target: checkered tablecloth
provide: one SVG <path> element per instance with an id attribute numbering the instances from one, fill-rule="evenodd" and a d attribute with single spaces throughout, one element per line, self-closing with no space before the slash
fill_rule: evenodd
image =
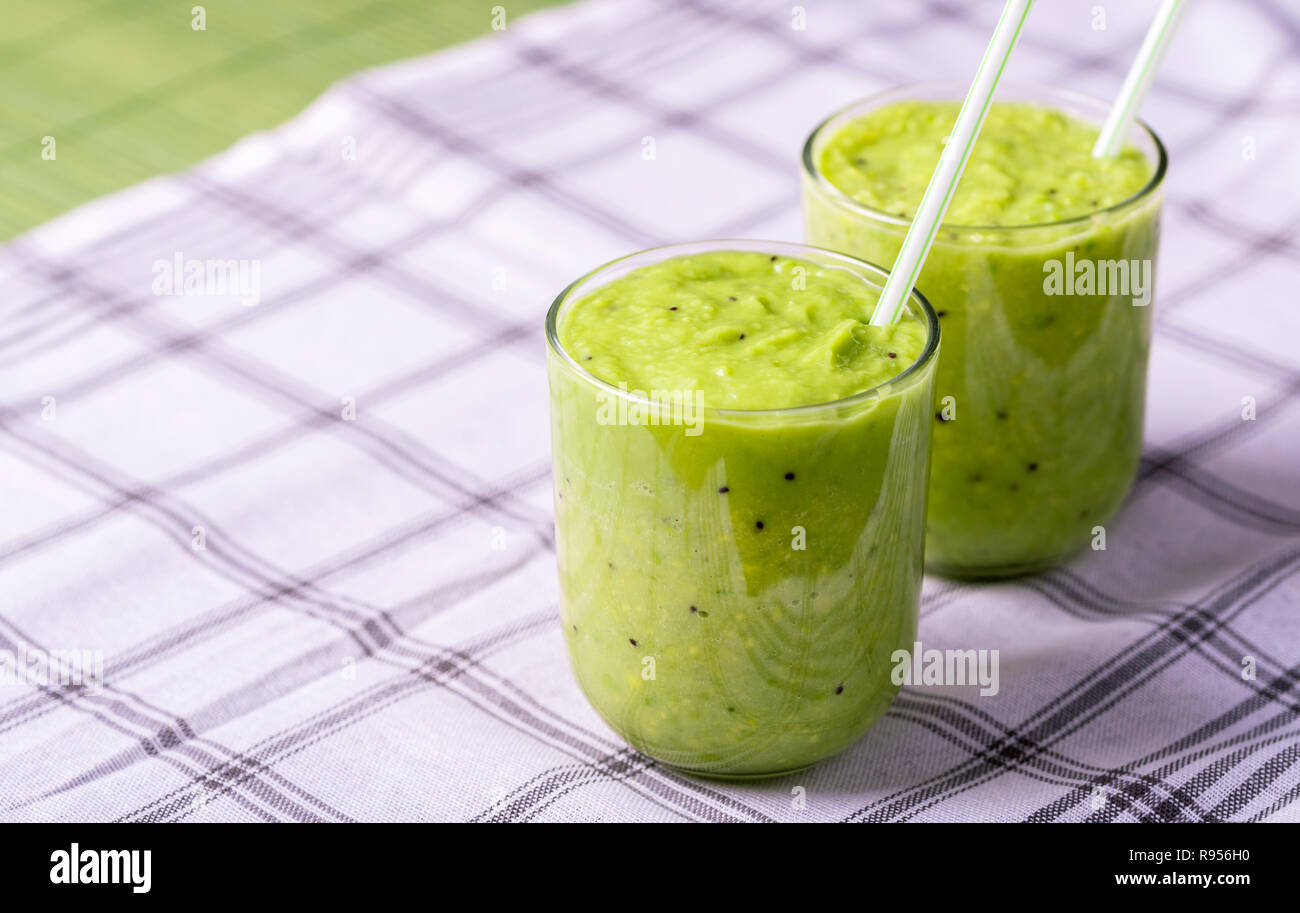
<path id="1" fill-rule="evenodd" d="M 1283 0 L 1193 3 L 1144 112 L 1171 150 L 1143 470 L 1106 548 L 1049 574 L 992 586 L 927 580 L 920 627 L 925 647 L 999 649 L 1002 687 L 992 698 L 963 687 L 908 686 L 883 720 L 845 754 L 797 776 L 742 787 L 690 779 L 629 751 L 584 702 L 568 669 L 557 617 L 542 316 L 563 284 L 609 258 L 661 242 L 728 236 L 801 238 L 796 154 L 810 127 L 831 109 L 894 83 L 971 74 L 1001 6 L 995 2 L 595 0 L 513 21 L 504 32 L 445 53 L 363 73 L 338 85 L 280 130 L 252 136 L 191 172 L 157 179 L 83 207 L 0 248 L 0 651 L 87 650 L 103 656 L 102 686 L 46 685 L 17 669 L 0 688 L 0 818 L 15 820 L 1117 820 L 1300 820 L 1300 308 L 1300 15 Z M 1156 3 L 1040 2 L 1007 76 L 1113 95 Z M 248 289 L 165 294 L 168 264 L 245 260 Z"/>

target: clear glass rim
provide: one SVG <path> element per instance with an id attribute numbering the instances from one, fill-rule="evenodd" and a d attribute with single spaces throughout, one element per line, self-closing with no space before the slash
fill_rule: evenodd
<path id="1" fill-rule="evenodd" d="M 556 297 L 548 310 L 545 323 L 548 347 L 567 369 L 589 384 L 612 396 L 645 405 L 654 405 L 650 399 L 637 396 L 592 374 L 565 349 L 558 337 L 558 320 L 561 309 L 579 287 L 628 260 L 655 255 L 653 263 L 694 253 L 740 251 L 775 254 L 818 262 L 833 261 L 883 287 L 889 271 L 850 255 L 807 244 L 749 239 L 718 239 L 712 240 L 676 243 L 640 250 L 607 262 L 571 282 Z M 912 288 L 909 298 L 921 311 L 927 331 L 926 344 L 914 362 L 897 375 L 870 388 L 836 400 L 769 409 L 724 409 L 704 406 L 705 414 L 723 417 L 743 417 L 805 415 L 823 411 L 832 411 L 872 399 L 912 385 L 933 361 L 939 345 L 940 329 L 938 318 L 930 303 L 918 289 Z"/>
<path id="2" fill-rule="evenodd" d="M 968 87 L 961 83 L 946 81 L 918 81 L 889 88 L 857 100 L 836 110 L 816 126 L 805 141 L 801 155 L 803 171 L 819 190 L 840 204 L 871 220 L 904 227 L 910 225 L 911 219 L 880 210 L 854 200 L 836 187 L 821 172 L 813 159 L 813 149 L 821 135 L 832 125 L 853 112 L 874 108 L 889 100 L 901 101 L 909 93 L 952 91 L 952 100 L 960 102 Z M 1009 225 L 983 225 L 943 223 L 942 230 L 960 232 L 1003 233 L 1077 225 L 1092 220 L 1095 216 L 1125 210 L 1154 194 L 1162 185 L 1167 169 L 1168 161 L 1165 147 L 1156 133 L 1143 119 L 1133 121 L 1150 139 L 1156 154 L 1155 168 L 1149 182 L 1132 195 L 1110 206 L 1055 221 Z M 1010 82 L 1002 84 L 1005 90 L 1038 94 L 1045 98 L 1055 98 L 1081 105 L 1100 106 L 1103 111 L 1109 107 L 1108 102 L 1087 94 L 1035 82 Z"/>

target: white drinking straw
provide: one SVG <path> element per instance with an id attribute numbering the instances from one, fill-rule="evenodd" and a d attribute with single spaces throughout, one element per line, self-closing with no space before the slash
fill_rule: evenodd
<path id="1" fill-rule="evenodd" d="M 1185 6 L 1185 0 L 1164 0 L 1127 75 L 1126 79 L 1092 150 L 1092 157 L 1110 157 L 1119 151 L 1154 77 Z"/>
<path id="2" fill-rule="evenodd" d="M 1007 0 L 999 21 L 929 183 L 903 242 L 870 321 L 875 326 L 885 326 L 896 322 L 901 315 L 904 303 L 916 282 L 988 112 L 997 83 L 1019 36 L 1033 0 Z"/>

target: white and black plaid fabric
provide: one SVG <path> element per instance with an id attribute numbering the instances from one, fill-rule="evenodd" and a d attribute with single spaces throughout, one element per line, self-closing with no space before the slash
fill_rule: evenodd
<path id="1" fill-rule="evenodd" d="M 0 651 L 102 650 L 103 685 L 49 684 L 13 665 L 0 689 L 0 818 L 11 820 L 1034 820 L 1300 820 L 1300 371 L 1300 17 L 1286 0 L 1205 0 L 1190 9 L 1144 112 L 1171 150 L 1143 470 L 1107 544 L 1056 572 L 993 586 L 926 581 L 920 637 L 926 647 L 1000 650 L 1000 693 L 936 686 L 906 687 L 886 718 L 849 752 L 802 774 L 751 786 L 691 780 L 628 750 L 585 704 L 570 674 L 558 626 L 542 315 L 561 286 L 609 258 L 663 242 L 734 236 L 800 239 L 797 151 L 813 124 L 834 108 L 887 86 L 923 78 L 970 77 L 1001 3 L 596 0 L 522 19 L 482 42 L 349 78 L 281 129 L 251 137 L 189 173 L 160 178 L 82 208 L 0 248 Z M 1008 75 L 1113 96 L 1156 5 L 1054 1 L 1035 8 Z M 203 284 L 169 295 L 162 265 L 245 260 L 255 294 Z"/>

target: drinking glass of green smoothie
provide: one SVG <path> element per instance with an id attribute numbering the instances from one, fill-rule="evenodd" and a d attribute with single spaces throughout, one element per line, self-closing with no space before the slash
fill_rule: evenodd
<path id="1" fill-rule="evenodd" d="M 914 642 L 923 565 L 923 532 L 940 324 L 922 295 L 913 292 L 900 322 L 884 328 L 867 324 L 887 274 L 853 257 L 801 245 L 754 241 L 713 241 L 664 247 L 617 260 L 572 283 L 553 303 L 546 323 L 561 615 L 572 667 L 582 690 L 605 721 L 639 751 L 669 766 L 709 777 L 759 777 L 796 771 L 847 748 L 883 713 L 897 692 L 894 655 Z"/>
<path id="2" fill-rule="evenodd" d="M 1089 545 L 1118 509 L 1135 477 L 1141 446 L 1157 240 L 1166 155 L 1151 128 L 1138 122 L 1118 156 L 1093 159 L 1091 149 L 1109 109 L 1108 103 L 1056 89 L 1002 84 L 917 283 L 940 317 L 945 347 L 937 368 L 934 450 L 927 523 L 926 568 L 959 578 L 1012 576 L 1052 567 Z M 966 86 L 935 83 L 902 87 L 871 97 L 834 114 L 813 132 L 803 150 L 804 202 L 808 241 L 874 262 L 893 263 L 957 114 Z"/>

